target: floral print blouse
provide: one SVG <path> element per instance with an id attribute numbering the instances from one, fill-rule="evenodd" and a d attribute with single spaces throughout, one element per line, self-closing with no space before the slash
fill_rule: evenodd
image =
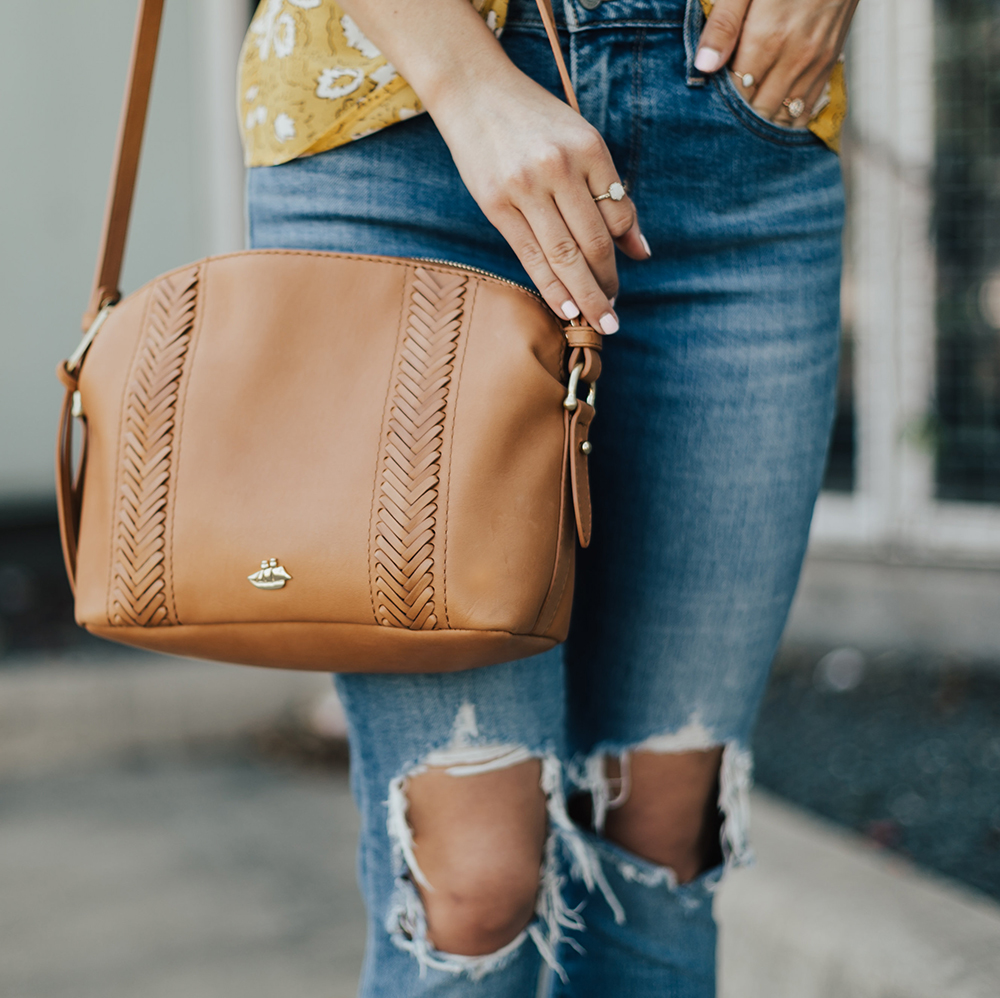
<path id="1" fill-rule="evenodd" d="M 261 0 L 245 39 L 240 59 L 239 119 L 247 166 L 275 165 L 335 148 L 424 111 L 418 96 L 353 21 L 333 0 Z M 808 127 L 836 151 L 847 105 L 842 64 L 838 65 Z M 502 32 L 509 0 L 470 0 L 497 36 Z M 708 12 L 712 0 L 700 0 Z"/>

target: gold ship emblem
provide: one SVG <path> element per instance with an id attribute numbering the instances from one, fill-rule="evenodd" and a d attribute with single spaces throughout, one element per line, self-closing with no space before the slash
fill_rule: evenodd
<path id="1" fill-rule="evenodd" d="M 271 558 L 262 560 L 260 570 L 248 576 L 248 580 L 257 588 L 267 590 L 273 590 L 283 588 L 292 577 L 277 563 L 277 559 Z"/>

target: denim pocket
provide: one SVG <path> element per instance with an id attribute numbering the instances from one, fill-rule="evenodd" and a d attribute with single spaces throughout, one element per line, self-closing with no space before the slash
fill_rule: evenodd
<path id="1" fill-rule="evenodd" d="M 714 74 L 711 79 L 713 86 L 735 118 L 745 127 L 754 134 L 769 141 L 788 146 L 803 146 L 812 147 L 825 144 L 808 129 L 795 128 L 770 121 L 755 111 L 740 92 L 727 67 Z"/>

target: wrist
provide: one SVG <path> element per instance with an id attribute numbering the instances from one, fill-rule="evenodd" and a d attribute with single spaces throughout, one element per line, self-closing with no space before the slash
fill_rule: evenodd
<path id="1" fill-rule="evenodd" d="M 413 89 L 433 118 L 464 119 L 497 94 L 497 89 L 510 86 L 512 77 L 522 76 L 509 60 L 491 29 L 469 0 L 339 0 L 340 6 L 351 16 Z"/>
<path id="2" fill-rule="evenodd" d="M 421 101 L 436 121 L 466 115 L 500 94 L 510 92 L 516 85 L 517 77 L 522 76 L 490 34 L 491 44 L 478 47 L 442 70 L 442 61 L 434 60 L 419 76 L 419 80 L 410 80 Z"/>

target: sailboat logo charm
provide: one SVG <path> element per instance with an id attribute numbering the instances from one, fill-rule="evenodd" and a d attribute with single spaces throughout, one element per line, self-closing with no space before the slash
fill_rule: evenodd
<path id="1" fill-rule="evenodd" d="M 277 559 L 271 558 L 262 560 L 260 570 L 248 576 L 248 580 L 257 588 L 267 590 L 273 590 L 283 588 L 292 577 L 277 563 Z"/>

